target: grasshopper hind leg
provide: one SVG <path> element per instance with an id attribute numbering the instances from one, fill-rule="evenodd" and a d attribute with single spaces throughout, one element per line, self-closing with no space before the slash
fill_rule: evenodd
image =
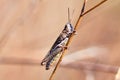
<path id="1" fill-rule="evenodd" d="M 51 65 L 52 64 L 54 64 L 52 63 L 58 59 L 58 56 L 59 58 L 61 53 L 57 53 L 59 54 L 54 54 L 51 58 L 51 60 L 50 58 L 48 62 L 47 60 L 46 66 L 46 70 L 49 70 Z M 67 47 L 67 46 L 62 47 L 58 46 L 62 49 L 61 52 L 65 51 L 63 50 L 68 48 Z"/>

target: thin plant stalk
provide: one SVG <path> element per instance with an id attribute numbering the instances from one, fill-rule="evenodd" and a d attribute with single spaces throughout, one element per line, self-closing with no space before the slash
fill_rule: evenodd
<path id="1" fill-rule="evenodd" d="M 83 13 L 82 16 L 83 16 L 90 12 L 102 4 L 108 0 L 105 0 L 101 1 L 101 2 L 97 4 L 93 7 Z"/>
<path id="2" fill-rule="evenodd" d="M 85 7 L 87 0 L 84 0 L 83 7 L 82 7 L 80 15 L 75 25 L 74 29 L 76 32 L 77 29 L 80 25 L 80 23 L 82 19 L 82 17 L 88 13 L 102 4 L 106 1 L 108 0 L 104 0 L 99 3 L 84 13 Z M 57 64 L 56 65 L 51 75 L 50 76 L 49 80 L 52 80 L 57 69 L 60 64 L 60 63 L 62 60 L 62 59 L 64 56 L 66 52 L 66 48 L 60 57 Z M 67 43 L 66 45 L 67 47 L 70 43 L 74 34 L 72 34 Z"/>
<path id="3" fill-rule="evenodd" d="M 66 52 L 66 48 L 60 57 L 59 61 L 58 62 L 55 67 L 55 68 L 52 73 L 49 79 L 49 80 L 53 80 L 52 79 L 57 69 L 60 64 L 60 62 L 61 62 L 63 57 Z M 83 14 L 85 8 L 86 0 L 84 0 L 84 2 L 80 15 L 79 19 L 77 21 L 77 25 L 78 23 L 81 19 L 81 15 Z M 70 42 L 73 35 L 72 34 L 66 45 L 67 46 L 68 46 Z M 75 26 L 74 30 L 76 30 L 76 27 L 78 26 Z"/>

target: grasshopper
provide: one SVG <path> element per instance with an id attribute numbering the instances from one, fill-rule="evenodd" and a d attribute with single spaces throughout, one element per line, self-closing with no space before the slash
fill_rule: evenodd
<path id="1" fill-rule="evenodd" d="M 59 36 L 56 40 L 52 47 L 51 48 L 48 53 L 43 60 L 42 59 L 41 65 L 46 65 L 46 70 L 49 70 L 50 65 L 55 61 L 56 57 L 59 57 L 59 54 L 60 56 L 62 52 L 66 49 L 67 49 L 66 43 L 67 45 L 68 40 L 73 33 L 75 33 L 75 31 L 70 21 L 69 14 L 69 7 L 68 9 L 68 23 L 67 23 L 62 31 Z"/>

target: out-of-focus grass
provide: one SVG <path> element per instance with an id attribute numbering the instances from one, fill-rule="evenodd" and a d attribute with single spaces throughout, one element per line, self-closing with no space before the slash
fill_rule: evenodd
<path id="1" fill-rule="evenodd" d="M 0 36 L 1 40 L 3 35 L 7 32 L 11 25 L 14 29 L 10 30 L 10 33 L 7 35 L 8 37 L 5 44 L 0 50 L 0 56 L 1 58 L 6 57 L 14 57 L 19 59 L 20 58 L 27 59 L 37 59 L 41 60 L 48 51 L 55 40 L 63 28 L 65 23 L 67 22 L 67 9 L 69 5 L 72 13 L 73 8 L 75 11 L 72 17 L 72 22 L 74 25 L 78 17 L 80 11 L 80 7 L 82 3 L 81 0 L 63 1 L 65 0 L 51 0 L 53 1 L 45 0 L 16 0 L 18 1 L 12 0 L 0 0 L 0 11 L 1 9 L 0 18 Z M 73 41 L 68 49 L 67 53 L 71 53 L 75 51 L 81 50 L 87 48 L 91 46 L 101 46 L 105 47 L 109 49 L 109 53 L 101 56 L 95 58 L 99 58 L 98 63 L 111 65 L 120 66 L 119 52 L 120 52 L 119 48 L 120 46 L 120 36 L 119 38 L 120 33 L 120 29 L 119 25 L 120 17 L 119 15 L 120 11 L 119 6 L 120 8 L 120 1 L 118 0 L 108 0 L 105 4 L 98 8 L 93 11 L 85 16 L 80 27 L 77 32 L 79 34 L 74 37 Z M 49 76 L 50 71 L 46 71 L 45 72 L 44 67 L 28 66 L 23 66 L 22 64 L 17 66 L 12 65 L 6 66 L 8 65 L 0 65 L 0 80 L 11 80 L 9 79 L 16 80 L 47 80 Z M 63 69 L 59 68 L 61 69 L 56 73 L 58 73 L 56 78 L 55 79 L 59 80 L 63 80 L 63 78 L 66 80 L 84 80 L 85 76 L 84 71 L 81 70 L 78 72 L 72 69 Z M 98 72 L 94 72 L 96 80 L 114 80 L 112 79 L 116 76 L 115 75 L 108 73 Z M 101 0 L 88 0 L 87 6 L 87 10 L 88 9 Z M 90 61 L 93 62 L 94 60 Z M 85 60 L 88 61 L 90 60 Z"/>

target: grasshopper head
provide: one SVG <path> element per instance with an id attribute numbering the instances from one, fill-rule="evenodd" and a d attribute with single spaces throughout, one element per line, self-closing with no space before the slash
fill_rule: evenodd
<path id="1" fill-rule="evenodd" d="M 64 32 L 68 34 L 73 33 L 74 29 L 72 25 L 69 23 L 68 23 L 65 25 Z"/>

